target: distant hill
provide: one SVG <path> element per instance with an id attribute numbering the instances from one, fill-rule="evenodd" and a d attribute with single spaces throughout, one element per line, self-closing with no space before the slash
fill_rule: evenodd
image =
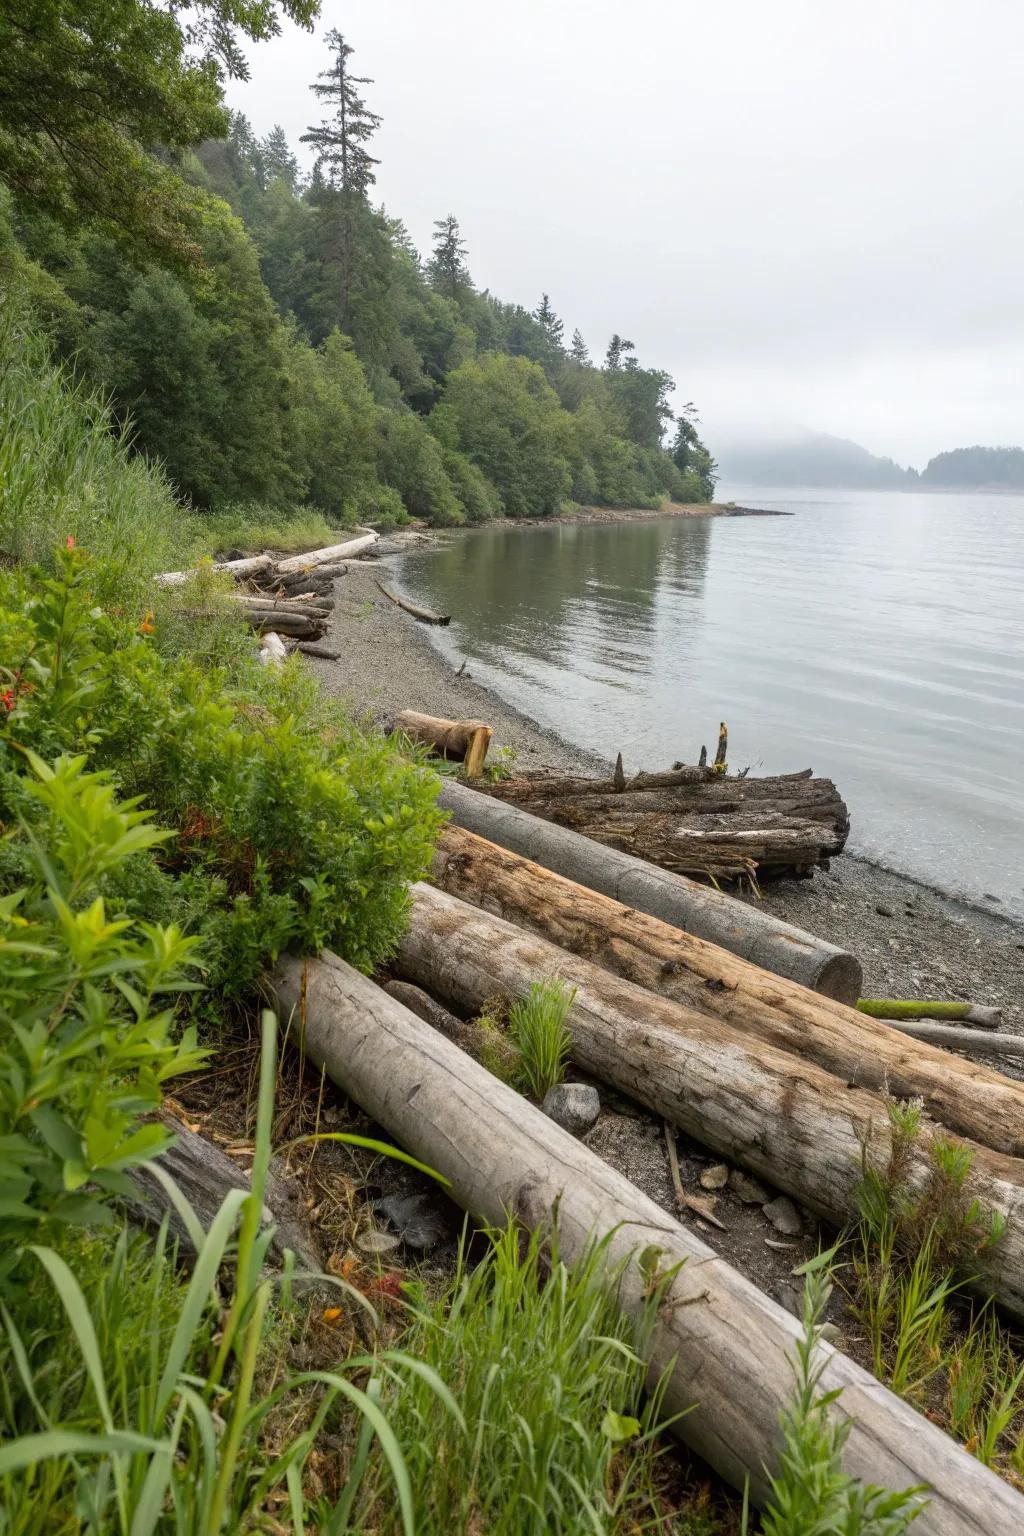
<path id="1" fill-rule="evenodd" d="M 934 488 L 1024 490 L 1024 449 L 1017 447 L 992 447 L 972 446 L 941 453 L 930 460 L 920 476 L 920 483 L 923 487 Z"/>
<path id="2" fill-rule="evenodd" d="M 720 479 L 727 481 L 769 486 L 911 489 L 919 481 L 916 470 L 902 468 L 891 459 L 876 456 L 857 443 L 826 434 L 809 433 L 787 441 L 757 444 L 716 445 Z"/>

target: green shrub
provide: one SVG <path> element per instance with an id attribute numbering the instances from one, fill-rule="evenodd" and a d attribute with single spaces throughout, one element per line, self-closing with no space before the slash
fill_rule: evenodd
<path id="1" fill-rule="evenodd" d="M 509 1032 L 521 1056 L 521 1079 L 526 1089 L 535 1100 L 541 1101 L 549 1089 L 562 1081 L 571 1052 L 571 1037 L 566 1026 L 566 1020 L 576 992 L 557 981 L 531 983 L 527 997 L 513 1001 L 509 1007 Z"/>
<path id="2" fill-rule="evenodd" d="M 329 524 L 322 514 L 314 510 L 293 511 L 255 503 L 237 503 L 204 516 L 200 541 L 204 550 L 216 558 L 224 558 L 228 550 L 241 549 L 248 553 L 258 553 L 265 549 L 287 552 L 299 552 L 340 542 L 346 535 Z"/>

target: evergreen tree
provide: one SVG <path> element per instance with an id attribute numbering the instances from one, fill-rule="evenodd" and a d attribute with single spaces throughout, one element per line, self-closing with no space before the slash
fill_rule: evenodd
<path id="1" fill-rule="evenodd" d="M 550 304 L 548 293 L 543 293 L 540 306 L 534 313 L 534 317 L 542 327 L 553 349 L 562 349 L 563 322 L 558 318 Z"/>
<path id="2" fill-rule="evenodd" d="M 435 235 L 432 255 L 428 269 L 434 287 L 447 298 L 457 300 L 461 292 L 471 287 L 470 275 L 464 259 L 467 247 L 461 236 L 460 226 L 454 215 L 450 214 L 434 222 Z"/>
<path id="3" fill-rule="evenodd" d="M 577 327 L 573 333 L 569 351 L 569 355 L 572 361 L 580 366 L 588 366 L 590 362 L 589 352 L 580 331 Z"/>
<path id="4" fill-rule="evenodd" d="M 345 191 L 364 195 L 375 180 L 373 169 L 379 162 L 365 148 L 382 120 L 368 109 L 358 90 L 360 85 L 372 83 L 367 77 L 355 77 L 348 69 L 348 60 L 354 51 L 337 30 L 333 28 L 325 38 L 334 55 L 331 65 L 311 87 L 319 99 L 333 107 L 333 113 L 301 136 L 301 142 L 311 144 L 316 151 L 318 167 L 328 183 Z"/>
<path id="5" fill-rule="evenodd" d="M 298 159 L 288 144 L 284 129 L 279 125 L 275 125 L 270 132 L 260 143 L 259 150 L 265 187 L 277 180 L 283 181 L 291 191 L 296 192 L 300 177 Z"/>
<path id="6" fill-rule="evenodd" d="M 636 352 L 633 342 L 623 338 L 615 333 L 610 340 L 606 355 L 605 364 L 606 369 L 610 371 L 616 371 L 624 366 L 624 354 Z"/>

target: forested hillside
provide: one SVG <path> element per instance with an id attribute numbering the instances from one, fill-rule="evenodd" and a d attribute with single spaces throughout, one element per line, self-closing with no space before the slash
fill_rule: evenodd
<path id="1" fill-rule="evenodd" d="M 930 460 L 921 474 L 921 485 L 934 488 L 1024 490 L 1024 449 L 1017 447 L 991 447 L 971 446 L 941 453 Z"/>
<path id="2" fill-rule="evenodd" d="M 570 340 L 546 293 L 532 311 L 477 289 L 457 217 L 438 217 L 432 251 L 421 257 L 401 223 L 374 205 L 372 82 L 355 75 L 350 48 L 338 33 L 328 34 L 322 78 L 312 83 L 308 142 L 315 159 L 308 177 L 280 128 L 257 140 L 244 118 L 223 112 L 216 70 L 192 61 L 160 13 L 143 13 L 123 35 L 133 76 L 114 82 L 117 123 L 88 121 L 88 92 L 112 89 L 87 29 L 105 24 L 99 1 L 82 6 L 82 24 L 45 43 L 46 5 L 33 0 L 22 21 L 9 21 L 0 77 L 8 123 L 0 132 L 0 269 L 28 289 L 61 354 L 131 422 L 137 448 L 161 462 L 180 494 L 203 511 L 249 502 L 283 513 L 310 507 L 337 521 L 397 522 L 412 514 L 437 525 L 552 514 L 566 503 L 655 506 L 663 499 L 707 500 L 713 491 L 714 467 L 688 412 L 674 419 L 669 375 L 639 362 L 632 343 L 616 334 L 597 362 L 577 330 Z M 297 0 L 287 13 L 305 19 Z"/>

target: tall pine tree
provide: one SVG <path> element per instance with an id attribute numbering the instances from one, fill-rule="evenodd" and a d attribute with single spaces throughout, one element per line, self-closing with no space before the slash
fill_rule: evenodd
<path id="1" fill-rule="evenodd" d="M 368 78 L 354 76 L 348 68 L 348 61 L 354 51 L 337 29 L 327 33 L 326 40 L 334 55 L 331 65 L 311 87 L 319 99 L 333 108 L 332 113 L 301 136 L 301 142 L 311 144 L 316 151 L 316 163 L 324 180 L 342 190 L 364 195 L 375 180 L 373 167 L 380 163 L 364 148 L 380 124 L 380 117 L 368 109 L 357 88 L 373 82 Z"/>
<path id="2" fill-rule="evenodd" d="M 428 267 L 429 274 L 436 290 L 449 299 L 457 300 L 461 292 L 471 287 L 471 279 L 465 260 L 467 247 L 461 236 L 460 226 L 454 215 L 450 214 L 434 222 L 435 235 L 432 255 Z"/>
<path id="3" fill-rule="evenodd" d="M 581 367 L 589 365 L 590 361 L 589 353 L 585 342 L 580 331 L 577 327 L 573 333 L 569 350 L 569 355 L 572 361 Z"/>
<path id="4" fill-rule="evenodd" d="M 541 303 L 534 313 L 534 317 L 542 327 L 553 349 L 561 349 L 563 333 L 563 323 L 553 310 L 547 293 L 543 293 Z"/>

